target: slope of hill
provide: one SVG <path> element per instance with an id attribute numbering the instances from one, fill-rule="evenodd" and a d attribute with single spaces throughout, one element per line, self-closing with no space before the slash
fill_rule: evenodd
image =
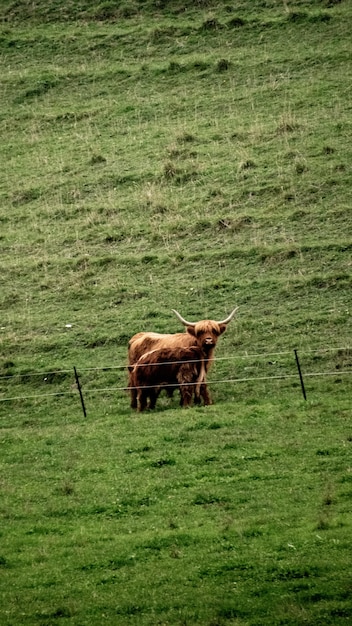
<path id="1" fill-rule="evenodd" d="M 57 23 L 56 4 L 46 3 L 46 12 L 56 20 L 48 23 L 30 22 L 31 12 L 43 7 L 40 3 L 9 3 L 2 13 L 29 18 L 25 23 L 3 22 L 2 49 L 3 104 L 1 117 L 3 130 L 2 241 L 6 274 L 2 292 L 6 346 L 14 355 L 45 351 L 51 361 L 62 364 L 71 344 L 83 346 L 107 338 L 124 348 L 127 336 L 142 327 L 176 328 L 169 308 L 178 307 L 188 317 L 222 316 L 237 302 L 242 309 L 236 340 L 246 351 L 250 346 L 268 349 L 298 345 L 340 344 L 350 337 L 350 170 L 349 35 L 347 2 L 321 8 L 321 3 L 266 8 L 260 3 L 242 3 L 236 12 L 228 5 L 189 10 L 173 15 L 168 8 L 123 19 Z M 64 331 L 66 321 L 76 326 L 68 339 Z M 91 3 L 82 4 L 82 18 L 93 10 Z"/>

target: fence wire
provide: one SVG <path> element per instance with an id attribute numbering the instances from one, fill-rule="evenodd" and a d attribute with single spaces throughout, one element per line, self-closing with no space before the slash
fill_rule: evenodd
<path id="1" fill-rule="evenodd" d="M 231 378 L 215 380 L 206 382 L 207 386 L 212 385 L 249 382 L 272 380 L 297 379 L 298 375 L 297 374 L 286 374 L 265 376 L 238 378 Z M 53 392 L 48 394 L 35 394 L 0 398 L 0 402 L 31 399 L 40 399 L 54 397 L 73 395 L 77 395 L 79 389 L 75 389 L 70 391 Z M 127 392 L 137 388 L 138 387 L 124 386 L 117 387 L 93 388 L 84 390 L 85 394 L 103 393 L 119 391 Z M 304 378 L 313 377 L 352 375 L 352 369 L 350 370 L 341 370 L 333 372 L 313 372 L 304 374 Z M 163 384 L 161 388 L 177 388 L 184 385 L 187 386 L 195 386 L 199 383 L 193 383 L 169 384 Z M 150 386 L 143 386 L 144 389 L 154 388 L 155 384 Z"/>
<path id="2" fill-rule="evenodd" d="M 292 355 L 292 350 L 288 351 L 263 353 L 251 353 L 230 355 L 221 357 L 214 357 L 211 362 L 214 363 L 222 361 L 228 361 L 240 359 L 249 359 L 274 357 Z M 0 376 L 0 381 L 5 380 L 13 379 L 16 377 L 23 377 L 27 378 L 34 377 L 44 377 L 43 380 L 51 376 L 62 374 L 67 374 L 72 373 L 72 369 L 67 369 L 36 372 L 20 372 L 12 374 Z M 298 351 L 300 356 L 307 355 L 320 354 L 322 355 L 328 352 L 344 352 L 352 351 L 352 348 L 348 347 L 328 347 L 304 350 L 298 349 Z M 85 372 L 105 371 L 114 370 L 125 370 L 128 364 L 118 364 L 120 365 L 79 368 L 80 373 Z M 165 363 L 156 363 L 147 365 L 162 365 Z M 184 361 L 175 361 L 174 364 L 178 364 Z M 191 360 L 187 362 L 199 362 Z"/>

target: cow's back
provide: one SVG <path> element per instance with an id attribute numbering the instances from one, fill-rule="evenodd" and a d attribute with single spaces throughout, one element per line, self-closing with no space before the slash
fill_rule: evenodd
<path id="1" fill-rule="evenodd" d="M 196 344 L 196 338 L 186 332 L 170 334 L 164 334 L 153 332 L 141 332 L 134 335 L 129 341 L 128 350 L 129 364 L 135 364 L 142 355 L 153 350 L 165 350 L 172 351 L 178 348 L 187 348 Z"/>

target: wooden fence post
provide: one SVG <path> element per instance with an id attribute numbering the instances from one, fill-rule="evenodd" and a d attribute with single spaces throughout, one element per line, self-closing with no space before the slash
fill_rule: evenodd
<path id="1" fill-rule="evenodd" d="M 80 397 L 84 417 L 87 417 L 87 415 L 83 397 L 82 391 L 79 379 L 77 372 L 76 367 L 74 367 L 74 371 L 75 377 L 76 382 Z"/>
<path id="2" fill-rule="evenodd" d="M 304 399 L 307 400 L 306 394 L 303 377 L 302 374 L 299 360 L 297 352 L 297 349 L 294 349 L 295 356 L 296 362 L 297 367 L 300 379 L 301 387 Z"/>

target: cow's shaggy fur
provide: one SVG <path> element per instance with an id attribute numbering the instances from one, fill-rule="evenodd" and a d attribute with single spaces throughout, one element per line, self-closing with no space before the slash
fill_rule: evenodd
<path id="1" fill-rule="evenodd" d="M 172 389 L 177 386 L 180 388 L 181 406 L 190 406 L 193 396 L 196 404 L 200 402 L 200 382 L 204 375 L 203 371 L 205 366 L 202 351 L 196 346 L 186 348 L 180 347 L 171 351 L 166 348 L 156 349 L 143 354 L 134 366 L 129 366 L 130 376 L 130 385 L 134 387 L 137 397 L 137 407 L 139 411 L 144 411 L 148 406 L 148 399 L 150 409 L 155 408 L 157 398 L 162 388 Z"/>
<path id="2" fill-rule="evenodd" d="M 219 336 L 226 331 L 227 325 L 233 317 L 237 309 L 236 307 L 226 319 L 218 322 L 213 320 L 203 320 L 195 323 L 189 322 L 183 318 L 174 309 L 173 311 L 181 322 L 186 327 L 186 332 L 171 334 L 163 334 L 152 332 L 141 332 L 136 334 L 130 339 L 128 347 L 129 379 L 129 384 L 131 396 L 131 408 L 137 408 L 137 390 L 131 379 L 133 367 L 145 353 L 155 350 L 165 350 L 165 354 L 171 359 L 173 359 L 173 355 L 179 348 L 188 349 L 194 347 L 200 350 L 204 366 L 199 375 L 199 392 L 204 401 L 205 406 L 212 403 L 211 398 L 206 383 L 206 376 L 214 356 L 214 351 Z M 165 387 L 170 395 L 172 395 L 173 387 Z"/>

